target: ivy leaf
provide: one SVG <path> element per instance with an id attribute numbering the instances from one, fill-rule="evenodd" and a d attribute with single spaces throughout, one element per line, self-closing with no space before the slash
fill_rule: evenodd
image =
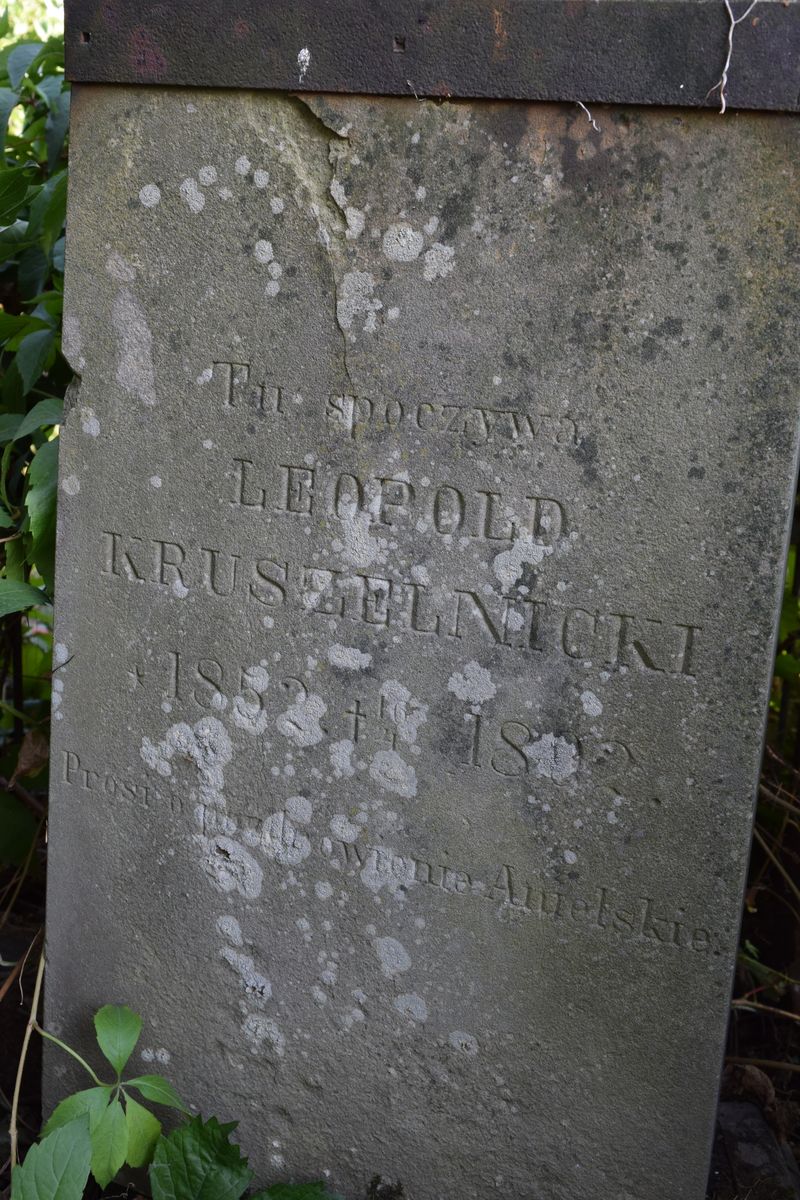
<path id="1" fill-rule="evenodd" d="M 91 1152 L 88 1116 L 83 1116 L 58 1129 L 30 1148 L 22 1165 L 14 1168 L 12 1175 L 11 1200 L 81 1200 L 89 1176 Z"/>
<path id="2" fill-rule="evenodd" d="M 16 366 L 22 380 L 23 392 L 26 395 L 38 380 L 45 369 L 46 365 L 55 345 L 55 332 L 51 329 L 43 329 L 27 334 L 22 340 L 17 351 L 15 360 Z"/>
<path id="3" fill-rule="evenodd" d="M 7 226 L 13 223 L 27 196 L 29 180 L 28 172 L 26 167 L 0 169 L 0 225 Z"/>
<path id="4" fill-rule="evenodd" d="M 43 591 L 23 582 L 10 579 L 0 579 L 0 617 L 35 606 L 49 603 L 47 597 Z"/>
<path id="5" fill-rule="evenodd" d="M 95 1014 L 94 1022 L 98 1044 L 105 1057 L 120 1075 L 137 1044 L 142 1028 L 142 1019 L 127 1006 L 106 1005 Z M 34 458 L 34 465 L 41 451 L 42 446 Z"/>
<path id="6" fill-rule="evenodd" d="M 0 145 L 4 145 L 9 116 L 13 109 L 19 102 L 20 98 L 17 92 L 7 88 L 0 88 Z"/>
<path id="7" fill-rule="evenodd" d="M 124 1111 L 119 1100 L 113 1100 L 105 1109 L 94 1127 L 90 1129 L 91 1143 L 91 1172 L 100 1187 L 105 1188 L 116 1175 L 125 1162 L 128 1148 L 128 1128 Z"/>
<path id="8" fill-rule="evenodd" d="M 146 1166 L 151 1162 L 156 1144 L 161 1133 L 161 1123 L 155 1116 L 131 1097 L 126 1095 L 126 1118 L 128 1129 L 127 1163 L 134 1168 Z"/>
<path id="9" fill-rule="evenodd" d="M 31 203 L 27 237 L 31 240 L 37 239 L 45 252 L 49 253 L 63 231 L 65 219 L 67 194 L 67 170 L 62 170 L 52 176 L 41 188 Z"/>
<path id="10" fill-rule="evenodd" d="M 29 68 L 44 47 L 42 43 L 36 42 L 28 42 L 17 45 L 10 53 L 7 64 L 9 79 L 13 89 L 18 89 Z"/>
<path id="11" fill-rule="evenodd" d="M 125 1080 L 125 1087 L 132 1087 L 136 1090 L 148 1101 L 176 1109 L 187 1114 L 189 1111 L 172 1085 L 162 1076 L 155 1074 L 149 1074 Z"/>
<path id="12" fill-rule="evenodd" d="M 63 421 L 63 401 L 56 397 L 46 397 L 35 404 L 21 421 L 14 435 L 14 440 L 20 439 L 43 427 L 47 427 L 59 424 Z"/>
<path id="13" fill-rule="evenodd" d="M 32 539 L 32 558 L 50 595 L 54 586 L 54 570 L 58 460 L 58 440 L 54 439 L 41 445 L 34 455 L 28 471 L 28 485 L 25 496 L 25 506 L 29 516 Z M 101 1042 L 101 1049 L 108 1056 Z M 128 1053 L 122 1062 L 127 1061 Z"/>
<path id="14" fill-rule="evenodd" d="M 70 105 L 70 91 L 61 91 L 55 98 L 49 109 L 45 124 L 45 139 L 48 155 L 48 170 L 53 171 L 59 159 L 64 143 L 69 123 Z"/>
<path id="15" fill-rule="evenodd" d="M 154 1200 L 240 1200 L 253 1175 L 238 1146 L 229 1141 L 231 1125 L 221 1126 L 215 1117 L 204 1124 L 201 1117 L 195 1117 L 158 1142 L 149 1172 L 149 1177 Z"/>
<path id="16" fill-rule="evenodd" d="M 89 1117 L 89 1128 L 93 1129 L 111 1099 L 112 1086 L 108 1085 L 94 1087 L 80 1091 L 69 1096 L 57 1105 L 43 1129 L 44 1137 L 79 1117 L 85 1115 Z"/>

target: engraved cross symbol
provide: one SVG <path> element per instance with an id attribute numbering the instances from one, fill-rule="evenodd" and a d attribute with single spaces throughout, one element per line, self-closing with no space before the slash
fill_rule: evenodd
<path id="1" fill-rule="evenodd" d="M 351 707 L 346 711 L 345 715 L 352 717 L 352 740 L 355 744 L 359 741 L 361 730 L 361 725 L 367 723 L 367 718 L 365 710 L 361 708 L 360 700 L 356 699 Z"/>

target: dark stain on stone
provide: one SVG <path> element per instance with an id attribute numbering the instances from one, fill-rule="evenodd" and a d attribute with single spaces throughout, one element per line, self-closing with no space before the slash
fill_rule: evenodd
<path id="1" fill-rule="evenodd" d="M 705 475 L 705 468 L 701 467 L 691 467 L 688 472 L 688 479 L 703 479 Z"/>

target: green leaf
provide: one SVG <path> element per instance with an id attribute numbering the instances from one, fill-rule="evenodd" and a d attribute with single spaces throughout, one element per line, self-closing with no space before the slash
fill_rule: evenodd
<path id="1" fill-rule="evenodd" d="M 0 147 L 4 145 L 9 116 L 13 109 L 19 102 L 20 97 L 17 92 L 7 88 L 0 88 Z"/>
<path id="2" fill-rule="evenodd" d="M 56 397 L 46 397 L 35 404 L 21 421 L 14 435 L 14 440 L 20 439 L 43 427 L 53 426 L 61 423 L 63 419 L 63 400 Z"/>
<path id="3" fill-rule="evenodd" d="M 90 1131 L 92 1152 L 91 1157 L 91 1172 L 100 1187 L 105 1188 L 117 1174 L 125 1162 L 128 1148 L 128 1128 L 123 1108 L 119 1100 L 113 1100 L 105 1109 L 94 1127 Z"/>
<path id="4" fill-rule="evenodd" d="M 91 1151 L 88 1117 L 83 1116 L 58 1129 L 29 1150 L 22 1165 L 13 1169 L 12 1179 L 11 1200 L 81 1200 L 89 1176 Z"/>
<path id="5" fill-rule="evenodd" d="M 41 445 L 32 458 L 28 472 L 28 484 L 25 496 L 25 506 L 28 512 L 33 543 L 32 548 L 32 558 L 49 593 L 52 594 L 54 585 L 54 568 L 58 463 L 58 438 Z M 125 1056 L 122 1066 L 129 1055 L 130 1051 Z M 101 1049 L 106 1052 L 101 1041 Z"/>
<path id="6" fill-rule="evenodd" d="M 6 226 L 15 221 L 18 213 L 25 201 L 28 190 L 30 175 L 26 167 L 0 168 L 0 225 Z"/>
<path id="7" fill-rule="evenodd" d="M 133 1087 L 148 1101 L 176 1109 L 187 1114 L 189 1111 L 172 1085 L 162 1076 L 155 1074 L 148 1074 L 125 1080 L 125 1087 Z"/>
<path id="8" fill-rule="evenodd" d="M 154 1200 L 239 1200 L 253 1177 L 238 1146 L 229 1142 L 230 1126 L 221 1126 L 215 1117 L 204 1124 L 200 1117 L 195 1117 L 158 1142 L 149 1172 L 149 1177 Z"/>
<path id="9" fill-rule="evenodd" d="M 49 603 L 47 597 L 43 591 L 23 582 L 10 579 L 0 579 L 0 618 L 14 612 L 22 611 L 34 605 L 40 605 Z"/>
<path id="10" fill-rule="evenodd" d="M 12 88 L 17 89 L 34 61 L 44 47 L 42 43 L 36 42 L 28 42 L 17 45 L 10 53 L 7 65 L 8 73 Z"/>
<path id="11" fill-rule="evenodd" d="M 128 1142 L 127 1161 L 131 1167 L 141 1167 L 149 1165 L 152 1159 L 156 1143 L 161 1133 L 161 1123 L 155 1116 L 131 1097 L 126 1095 L 126 1118 L 128 1129 Z"/>
<path id="12" fill-rule="evenodd" d="M 20 344 L 16 354 L 15 362 L 21 377 L 24 393 L 27 394 L 40 377 L 44 370 L 55 345 L 55 332 L 51 329 L 43 329 L 27 334 Z"/>
<path id="13" fill-rule="evenodd" d="M 67 189 L 67 170 L 62 170 L 50 177 L 41 188 L 31 203 L 27 236 L 29 240 L 37 239 L 46 253 L 50 252 L 63 231 L 66 211 Z"/>
<path id="14" fill-rule="evenodd" d="M 142 1019 L 127 1006 L 106 1005 L 97 1012 L 94 1019 L 97 1040 L 101 1050 L 114 1069 L 120 1074 L 124 1068 L 134 1049 L 141 1033 Z M 34 458 L 34 463 L 41 449 Z"/>
<path id="15" fill-rule="evenodd" d="M 45 125 L 45 139 L 48 155 L 48 170 L 53 171 L 59 159 L 65 140 L 69 124 L 70 104 L 70 91 L 61 91 L 55 98 L 50 107 Z"/>
<path id="16" fill-rule="evenodd" d="M 11 32 L 11 24 L 7 7 L 0 17 L 0 38 L 5 38 L 9 36 Z"/>
<path id="17" fill-rule="evenodd" d="M 90 1129 L 94 1128 L 111 1100 L 112 1085 L 89 1088 L 70 1095 L 58 1104 L 43 1129 L 44 1137 L 78 1117 L 84 1115 L 88 1116 Z"/>

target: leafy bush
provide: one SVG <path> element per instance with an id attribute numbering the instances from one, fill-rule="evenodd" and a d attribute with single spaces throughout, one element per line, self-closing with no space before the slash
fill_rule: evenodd
<path id="1" fill-rule="evenodd" d="M 192 1117 L 165 1136 L 159 1119 L 141 1101 L 176 1110 L 188 1118 L 188 1110 L 171 1084 L 161 1075 L 149 1074 L 123 1079 L 123 1073 L 137 1044 L 142 1028 L 141 1018 L 128 1007 L 107 1005 L 99 1010 L 93 1019 L 99 1048 L 115 1075 L 105 1084 L 91 1066 L 69 1046 L 37 1025 L 39 1032 L 75 1058 L 91 1078 L 93 1086 L 70 1095 L 57 1106 L 44 1127 L 41 1141 L 30 1148 L 22 1164 L 13 1168 L 11 1200 L 82 1200 L 90 1175 L 101 1188 L 111 1183 L 124 1167 L 148 1167 L 152 1200 L 241 1200 L 254 1176 L 246 1159 L 231 1138 L 237 1123 L 220 1124 L 215 1118 Z M 256 1200 L 338 1200 L 319 1182 L 308 1184 L 278 1184 L 251 1197 Z"/>

